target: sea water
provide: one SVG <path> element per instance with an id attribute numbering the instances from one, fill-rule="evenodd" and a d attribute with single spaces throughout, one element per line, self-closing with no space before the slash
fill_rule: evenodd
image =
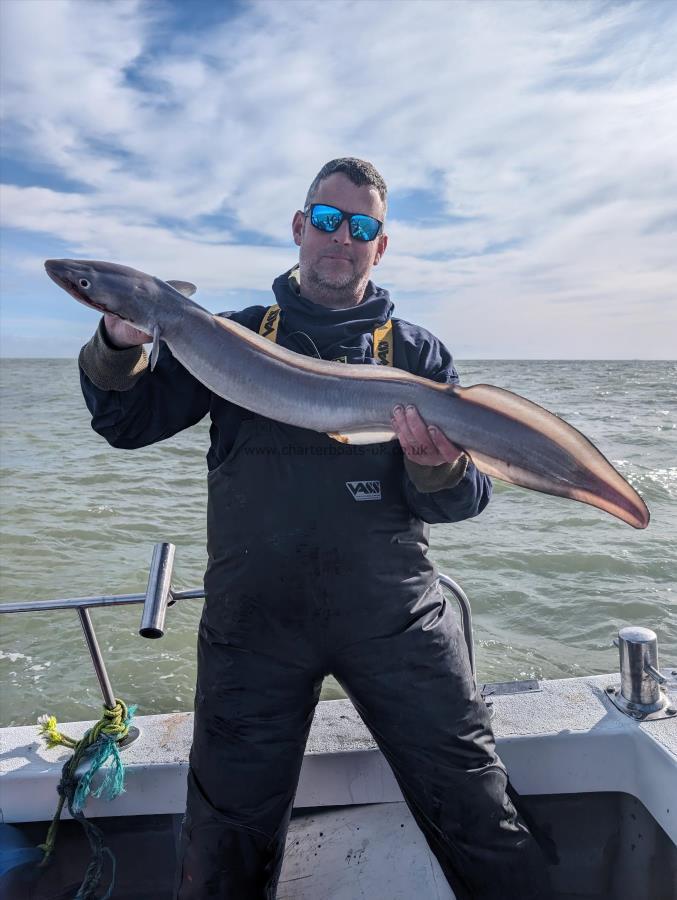
<path id="1" fill-rule="evenodd" d="M 644 498 L 653 516 L 647 530 L 641 532 L 589 506 L 495 482 L 494 499 L 474 521 L 431 527 L 431 555 L 440 569 L 460 583 L 472 602 L 478 676 L 480 682 L 528 678 L 557 678 L 615 671 L 619 662 L 612 641 L 621 626 L 642 623 L 658 631 L 660 665 L 677 664 L 677 363 L 648 361 L 459 361 L 462 384 L 490 383 L 518 392 L 558 414 L 589 437 Z M 132 451 L 113 449 L 91 430 L 75 360 L 7 360 L 0 363 L 1 489 L 0 602 L 144 592 L 153 545 L 162 540 L 176 544 L 175 589 L 200 587 L 206 560 L 205 542 L 207 421 L 155 446 Z M 97 718 L 102 699 L 74 610 L 0 616 L 0 724 L 31 724 L 40 713 L 51 712 L 62 721 Z M 115 694 L 147 714 L 191 709 L 193 701 L 196 635 L 202 601 L 185 601 L 168 610 L 166 635 L 153 642 L 138 637 L 141 605 L 91 612 Z M 339 685 L 329 677 L 323 687 L 323 699 L 341 696 Z"/>

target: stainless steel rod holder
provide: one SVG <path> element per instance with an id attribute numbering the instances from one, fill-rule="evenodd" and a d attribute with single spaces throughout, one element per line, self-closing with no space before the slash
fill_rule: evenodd
<path id="1" fill-rule="evenodd" d="M 86 608 L 78 608 L 77 610 L 87 646 L 100 687 L 105 707 L 109 709 L 115 709 L 116 701 L 101 652 L 98 643 L 91 618 Z"/>
<path id="2" fill-rule="evenodd" d="M 175 545 L 164 542 L 155 545 L 151 563 L 139 634 L 146 638 L 157 639 L 163 637 L 167 605 L 172 597 L 171 588 L 171 582 L 175 553 Z"/>
<path id="3" fill-rule="evenodd" d="M 449 589 L 458 603 L 460 614 L 462 628 L 467 648 L 473 678 L 476 679 L 475 660 L 472 620 L 470 601 L 460 586 L 454 580 L 443 574 L 439 574 L 438 578 L 440 584 Z"/>

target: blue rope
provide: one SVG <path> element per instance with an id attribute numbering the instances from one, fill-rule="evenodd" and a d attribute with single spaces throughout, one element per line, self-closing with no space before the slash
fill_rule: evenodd
<path id="1" fill-rule="evenodd" d="M 115 881 L 116 861 L 113 853 L 105 845 L 102 831 L 85 817 L 83 810 L 90 795 L 113 800 L 124 791 L 124 765 L 121 758 L 118 744 L 127 734 L 137 706 L 128 706 L 118 699 L 114 709 L 105 708 L 103 717 L 78 741 L 58 732 L 56 718 L 47 716 L 40 723 L 42 733 L 49 746 L 64 745 L 73 749 L 73 755 L 64 764 L 57 789 L 59 802 L 45 842 L 40 848 L 45 852 L 40 866 L 46 865 L 54 849 L 58 825 L 65 802 L 73 819 L 79 822 L 85 832 L 91 851 L 91 858 L 83 879 L 74 900 L 93 900 L 102 878 L 104 858 L 108 856 L 112 865 L 112 874 L 107 890 L 100 900 L 110 900 Z M 94 776 L 110 759 L 110 763 L 100 786 L 92 791 L 91 784 Z M 84 761 L 86 768 L 79 776 L 75 772 Z"/>

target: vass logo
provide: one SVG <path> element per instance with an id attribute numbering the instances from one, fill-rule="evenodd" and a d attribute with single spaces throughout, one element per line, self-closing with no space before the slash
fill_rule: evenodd
<path id="1" fill-rule="evenodd" d="M 380 481 L 377 480 L 373 481 L 360 481 L 346 482 L 346 485 L 354 500 L 358 501 L 373 500 L 381 500 L 381 488 Z"/>
<path id="2" fill-rule="evenodd" d="M 267 313 L 265 319 L 264 327 L 262 331 L 262 336 L 267 337 L 274 331 L 276 321 L 280 313 L 279 308 L 272 307 Z"/>
<path id="3" fill-rule="evenodd" d="M 389 361 L 388 357 L 390 346 L 389 340 L 381 339 L 377 346 L 377 356 L 379 361 L 378 364 L 387 366 Z"/>

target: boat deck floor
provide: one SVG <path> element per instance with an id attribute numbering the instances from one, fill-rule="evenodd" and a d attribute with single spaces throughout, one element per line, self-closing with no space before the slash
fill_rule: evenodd
<path id="1" fill-rule="evenodd" d="M 295 810 L 289 830 L 285 860 L 277 896 L 278 900 L 412 900 L 453 900 L 454 895 L 403 802 L 322 809 Z M 522 798 L 530 813 L 555 841 L 561 859 L 551 870 L 553 900 L 677 900 L 677 849 L 636 799 L 624 794 L 583 794 Z M 96 820 L 117 860 L 114 896 L 118 900 L 171 900 L 180 817 L 176 815 L 114 817 Z M 61 822 L 54 863 L 41 874 L 28 865 L 0 881 L 4 900 L 66 900 L 74 897 L 89 859 L 89 848 L 81 827 L 70 819 Z M 48 823 L 25 823 L 16 826 L 32 844 L 43 842 Z"/>

